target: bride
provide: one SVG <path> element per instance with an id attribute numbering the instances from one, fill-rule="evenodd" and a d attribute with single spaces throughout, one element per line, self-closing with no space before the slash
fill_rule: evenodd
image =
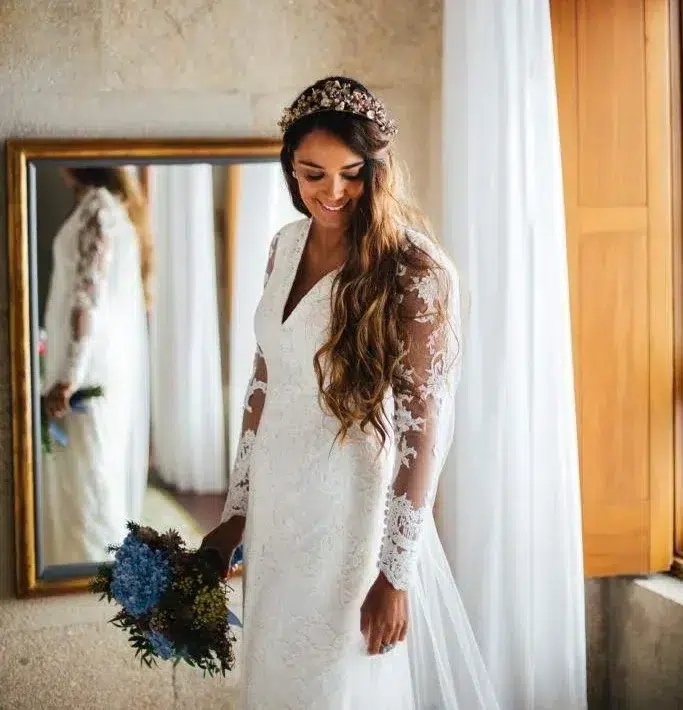
<path id="1" fill-rule="evenodd" d="M 244 622 L 242 708 L 250 710 L 499 710 L 437 534 L 432 511 L 439 475 L 452 440 L 454 395 L 460 368 L 460 310 L 457 272 L 427 231 L 422 215 L 401 197 L 399 174 L 391 149 L 397 126 L 382 103 L 359 82 L 336 76 L 310 86 L 285 111 L 280 124 L 284 134 L 281 161 L 294 205 L 306 218 L 285 227 L 272 240 L 263 294 L 254 319 L 258 346 L 245 403 L 242 435 L 221 524 L 205 537 L 202 547 L 226 570 L 236 547 L 244 540 L 246 568 Z"/>
<path id="2" fill-rule="evenodd" d="M 42 472 L 42 549 L 44 566 L 106 561 L 109 545 L 121 542 L 126 534 L 126 520 L 139 518 L 147 479 L 149 413 L 148 409 L 146 312 L 151 288 L 152 237 L 147 223 L 147 207 L 138 179 L 123 165 L 61 168 L 62 177 L 75 194 L 75 206 L 53 240 L 53 259 L 45 318 L 47 345 L 43 391 L 47 415 L 60 419 L 69 441 L 65 447 L 56 447 L 44 456 Z M 80 387 L 101 386 L 104 394 L 89 403 L 85 412 L 71 412 L 69 399 Z"/>

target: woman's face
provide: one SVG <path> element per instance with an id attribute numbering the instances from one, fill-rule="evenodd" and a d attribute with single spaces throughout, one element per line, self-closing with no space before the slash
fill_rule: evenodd
<path id="1" fill-rule="evenodd" d="M 308 134 L 302 141 L 294 154 L 294 171 L 302 200 L 315 220 L 322 226 L 329 229 L 345 229 L 352 214 L 364 190 L 362 171 L 365 161 L 361 156 L 355 153 L 344 143 L 332 135 L 321 130 L 315 130 Z"/>

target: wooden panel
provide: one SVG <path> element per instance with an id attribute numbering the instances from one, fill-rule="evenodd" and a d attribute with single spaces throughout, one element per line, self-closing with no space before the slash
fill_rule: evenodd
<path id="1" fill-rule="evenodd" d="M 649 501 L 616 503 L 606 503 L 604 499 L 589 499 L 584 502 L 584 553 L 585 565 L 591 576 L 600 576 L 610 574 L 623 574 L 626 569 L 629 574 L 646 573 L 650 570 Z"/>
<path id="2" fill-rule="evenodd" d="M 577 0 L 577 50 L 579 145 L 579 205 L 584 206 L 633 206 L 646 204 L 646 131 L 645 44 L 644 7 L 642 0 Z"/>
<path id="3" fill-rule="evenodd" d="M 586 208 L 582 207 L 578 213 L 579 224 L 577 225 L 578 233 L 583 234 L 597 234 L 610 231 L 626 233 L 634 231 L 641 234 L 646 234 L 648 230 L 649 218 L 647 207 L 618 208 Z"/>
<path id="4" fill-rule="evenodd" d="M 647 574 L 649 570 L 648 558 L 649 540 L 647 533 L 636 536 L 622 534 L 617 538 L 618 544 L 613 549 L 603 553 L 588 554 L 585 558 L 585 566 L 591 570 L 590 577 L 614 576 L 628 574 Z M 598 537 L 595 542 L 599 542 Z"/>
<path id="5" fill-rule="evenodd" d="M 681 62 L 675 62 L 671 63 L 672 74 L 671 78 L 672 94 L 671 98 L 673 134 L 672 167 L 672 197 L 674 208 L 672 212 L 673 255 L 674 335 L 675 348 L 674 353 L 674 423 L 675 521 L 674 555 L 675 553 L 674 570 L 679 576 L 683 576 L 683 316 L 683 233 L 683 148 L 682 144 L 683 112 L 681 104 L 683 100 Z M 681 50 L 681 13 L 674 11 L 671 17 L 670 35 L 672 44 L 672 55 L 683 58 Z M 680 5 L 679 0 L 674 0 L 676 6 Z"/>
<path id="6" fill-rule="evenodd" d="M 647 0 L 645 4 L 646 31 L 647 121 L 647 165 L 649 236 L 650 375 L 650 568 L 654 570 L 669 569 L 673 558 L 674 526 L 674 371 L 673 280 L 673 233 L 672 214 L 674 207 L 672 188 L 673 171 L 672 164 L 673 146 L 671 65 L 681 60 L 679 56 L 671 57 L 670 11 L 672 5 L 666 0 Z"/>
<path id="7" fill-rule="evenodd" d="M 671 32 L 668 0 L 554 0 L 551 4 L 563 163 L 583 512 L 585 570 L 587 576 L 638 573 L 669 568 L 672 556 L 673 526 L 673 339 L 671 147 L 672 143 L 670 65 Z"/>
<path id="8" fill-rule="evenodd" d="M 579 283 L 580 305 L 578 356 L 588 367 L 583 367 L 578 385 L 585 397 L 580 422 L 582 442 L 581 467 L 585 477 L 593 483 L 586 490 L 584 499 L 602 501 L 630 500 L 643 501 L 648 499 L 649 342 L 648 328 L 647 235 L 589 234 L 580 237 Z"/>

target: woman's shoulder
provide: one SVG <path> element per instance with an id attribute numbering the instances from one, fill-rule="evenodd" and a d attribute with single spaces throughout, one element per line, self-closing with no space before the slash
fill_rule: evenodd
<path id="1" fill-rule="evenodd" d="M 412 304 L 419 310 L 424 306 L 431 310 L 437 303 L 443 304 L 458 328 L 463 310 L 468 311 L 467 293 L 454 262 L 439 243 L 427 234 L 408 227 L 404 227 L 406 260 L 399 268 L 399 276 L 402 280 L 402 289 L 407 303 Z"/>
<path id="2" fill-rule="evenodd" d="M 115 206 L 118 202 L 117 198 L 108 190 L 104 187 L 91 187 L 86 191 L 81 200 L 81 204 L 84 209 L 88 209 L 95 210 Z"/>
<path id="3" fill-rule="evenodd" d="M 301 218 L 287 223 L 280 228 L 274 236 L 273 241 L 283 241 L 296 239 L 307 226 L 310 222 L 310 218 Z"/>
<path id="4" fill-rule="evenodd" d="M 293 245 L 297 240 L 306 230 L 310 222 L 308 218 L 303 218 L 288 223 L 281 227 L 272 238 L 271 242 L 270 251 L 271 255 L 275 255 L 279 251 L 291 244 Z"/>
<path id="5" fill-rule="evenodd" d="M 406 267 L 408 274 L 416 277 L 422 274 L 424 278 L 427 271 L 427 278 L 431 275 L 436 278 L 440 272 L 457 288 L 458 280 L 458 274 L 454 262 L 439 243 L 431 236 L 409 226 L 402 226 L 405 239 L 404 250 L 408 256 Z"/>
<path id="6" fill-rule="evenodd" d="M 120 206 L 120 204 L 116 197 L 104 187 L 90 188 L 82 198 L 78 207 L 78 211 L 81 219 L 82 226 L 86 227 L 92 225 L 96 225 L 100 229 L 105 228 L 114 222 Z"/>

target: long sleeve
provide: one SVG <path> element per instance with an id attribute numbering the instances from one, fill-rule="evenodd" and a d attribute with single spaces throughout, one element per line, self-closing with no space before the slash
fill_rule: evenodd
<path id="1" fill-rule="evenodd" d="M 248 503 L 250 463 L 252 450 L 255 442 L 266 398 L 267 388 L 267 367 L 262 351 L 257 344 L 251 376 L 245 397 L 241 433 L 233 469 L 230 478 L 227 496 L 220 522 L 224 522 L 235 516 L 246 517 Z M 279 234 L 273 240 L 270 247 L 268 262 L 264 282 L 264 290 L 273 269 Z"/>
<path id="2" fill-rule="evenodd" d="M 446 398 L 453 395 L 459 348 L 458 320 L 453 318 L 450 307 L 453 285 L 447 271 L 435 270 L 420 275 L 404 267 L 398 277 L 404 280 L 403 311 L 405 322 L 405 338 L 402 344 L 401 372 L 406 386 L 394 392 L 394 430 L 396 445 L 395 478 L 388 491 L 384 534 L 378 567 L 396 589 L 409 589 L 418 555 L 420 536 L 427 517 L 431 516 L 438 474 L 436 448 L 441 410 Z"/>
<path id="3" fill-rule="evenodd" d="M 71 303 L 69 341 L 65 366 L 61 381 L 69 384 L 72 390 L 76 390 L 82 385 L 88 363 L 92 342 L 92 337 L 99 312 L 99 308 L 107 286 L 107 269 L 110 256 L 110 240 L 108 235 L 113 217 L 94 195 L 88 199 L 87 203 L 82 206 L 83 215 L 77 236 L 75 274 Z"/>

